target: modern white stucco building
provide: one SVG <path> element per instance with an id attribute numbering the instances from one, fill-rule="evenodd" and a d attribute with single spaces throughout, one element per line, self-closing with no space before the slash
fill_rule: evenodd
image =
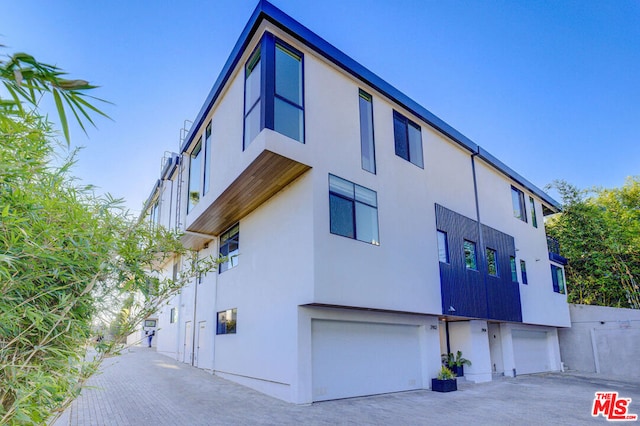
<path id="1" fill-rule="evenodd" d="M 220 269 L 193 281 L 158 314 L 157 351 L 295 404 L 428 387 L 440 368 L 442 353 L 460 351 L 474 363 L 464 373 L 471 381 L 489 381 L 494 373 L 508 375 L 561 369 L 557 328 L 571 326 L 564 288 L 563 258 L 548 249 L 543 217 L 560 209 L 553 199 L 440 119 L 265 0 L 259 3 L 183 142 L 180 153 L 169 156 L 146 207 L 152 221 L 184 230 L 183 244 L 205 256 L 230 256 Z M 178 258 L 164 265 L 167 274 L 178 273 Z"/>

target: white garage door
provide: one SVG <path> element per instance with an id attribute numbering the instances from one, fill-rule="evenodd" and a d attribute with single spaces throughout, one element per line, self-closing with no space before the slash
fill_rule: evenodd
<path id="1" fill-rule="evenodd" d="M 547 339 L 547 334 L 545 331 L 523 330 L 512 330 L 512 335 L 514 354 L 515 365 L 517 374 L 524 374 L 550 371 L 551 367 Z"/>
<path id="2" fill-rule="evenodd" d="M 422 388 L 419 337 L 418 326 L 317 320 L 312 320 L 312 338 L 313 400 L 318 401 L 416 389 Z"/>

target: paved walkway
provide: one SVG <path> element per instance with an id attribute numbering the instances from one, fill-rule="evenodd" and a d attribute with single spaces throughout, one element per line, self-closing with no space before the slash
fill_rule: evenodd
<path id="1" fill-rule="evenodd" d="M 91 378 L 80 396 L 55 424 L 55 426 L 116 425 L 298 425 L 447 425 L 455 424 L 494 425 L 547 425 L 606 424 L 604 417 L 592 418 L 590 413 L 595 392 L 606 390 L 619 391 L 620 397 L 633 398 L 629 413 L 640 414 L 640 383 L 602 378 L 594 375 L 562 374 L 543 374 L 506 378 L 483 384 L 461 383 L 459 392 L 443 394 L 425 390 L 325 402 L 304 406 L 289 404 L 175 361 L 147 348 L 134 348 L 120 356 L 103 360 L 101 373 Z"/>

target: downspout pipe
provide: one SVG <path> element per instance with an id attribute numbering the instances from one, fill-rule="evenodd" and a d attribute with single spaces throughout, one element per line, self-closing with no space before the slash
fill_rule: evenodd
<path id="1" fill-rule="evenodd" d="M 482 272 L 485 291 L 485 301 L 487 309 L 487 317 L 489 312 L 488 287 L 486 268 L 486 251 L 484 241 L 479 204 L 479 200 L 477 178 L 477 174 L 475 164 L 475 157 L 480 154 L 480 148 L 479 145 L 471 155 L 471 163 L 473 179 L 476 214 L 476 219 L 477 223 L 479 251 L 478 256 L 479 263 L 478 267 Z"/>

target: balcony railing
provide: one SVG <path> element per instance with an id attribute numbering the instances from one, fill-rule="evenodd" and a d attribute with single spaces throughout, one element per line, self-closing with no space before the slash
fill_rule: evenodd
<path id="1" fill-rule="evenodd" d="M 550 260 L 560 264 L 565 265 L 568 263 L 568 260 L 560 254 L 560 246 L 558 240 L 552 237 L 547 236 L 547 244 L 549 255 Z"/>

